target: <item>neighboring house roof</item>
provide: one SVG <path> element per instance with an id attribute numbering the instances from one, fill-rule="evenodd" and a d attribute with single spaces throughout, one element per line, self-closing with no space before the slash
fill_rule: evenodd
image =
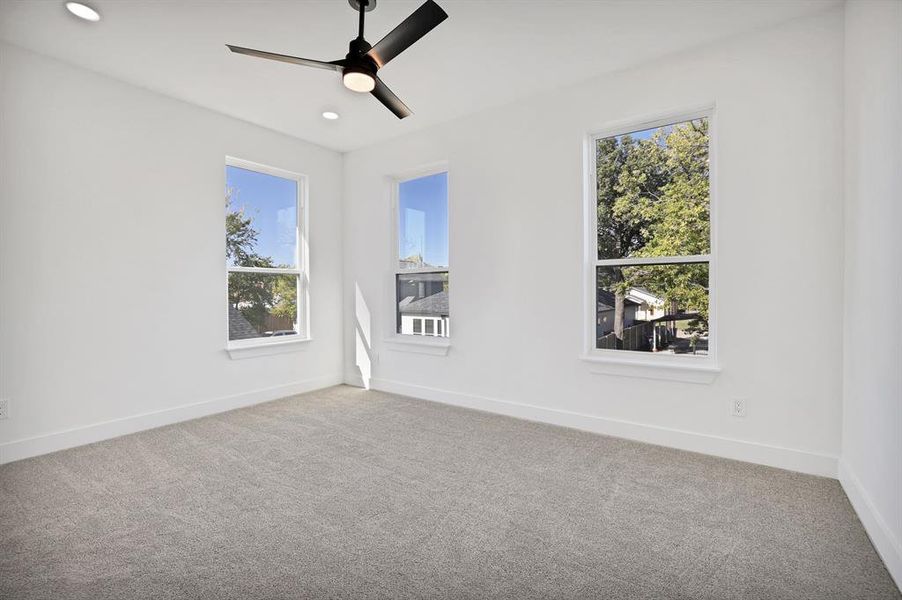
<path id="1" fill-rule="evenodd" d="M 658 305 L 663 304 L 664 300 L 644 287 L 636 286 L 629 289 L 627 293 L 627 297 L 638 302 L 644 302 L 650 305 Z"/>
<path id="2" fill-rule="evenodd" d="M 401 303 L 400 312 L 404 314 L 435 315 L 439 315 L 444 316 L 449 314 L 449 310 L 448 291 L 442 291 L 420 299 Z"/>
<path id="3" fill-rule="evenodd" d="M 697 312 L 682 312 L 674 314 L 666 315 L 652 320 L 649 322 L 669 322 L 685 320 L 695 320 L 701 318 L 701 314 Z"/>
<path id="4" fill-rule="evenodd" d="M 606 290 L 597 290 L 597 310 L 600 311 L 614 310 L 615 298 L 614 294 Z M 624 306 L 638 306 L 641 305 L 628 297 L 624 299 Z"/>
<path id="5" fill-rule="evenodd" d="M 398 273 L 398 277 L 402 280 L 412 282 L 416 281 L 439 282 L 445 279 L 441 276 L 447 273 L 447 267 L 438 267 L 426 264 L 421 265 L 417 265 L 416 268 L 433 269 L 435 270 L 427 272 L 403 273 L 403 269 L 406 267 L 402 267 L 402 272 Z"/>
<path id="6" fill-rule="evenodd" d="M 260 335 L 250 322 L 240 313 L 240 311 L 230 304 L 228 307 L 229 329 L 229 340 L 246 339 L 260 337 Z"/>

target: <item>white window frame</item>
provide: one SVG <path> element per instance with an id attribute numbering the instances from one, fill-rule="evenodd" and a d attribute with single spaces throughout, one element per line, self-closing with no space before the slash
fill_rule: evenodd
<path id="1" fill-rule="evenodd" d="M 390 350 L 438 355 L 446 355 L 451 344 L 450 337 L 439 337 L 423 333 L 419 334 L 405 335 L 398 333 L 397 317 L 397 276 L 424 273 L 447 272 L 449 279 L 451 270 L 452 208 L 451 192 L 452 186 L 450 169 L 448 161 L 439 161 L 388 176 L 391 187 L 390 218 L 391 244 L 389 276 L 389 284 L 386 291 L 386 334 L 383 339 L 385 346 Z M 447 269 L 437 270 L 433 268 L 415 269 L 400 269 L 399 195 L 400 183 L 433 175 L 447 173 L 448 249 L 449 254 Z M 451 311 L 452 302 L 449 293 L 449 316 Z"/>
<path id="2" fill-rule="evenodd" d="M 582 321 L 583 348 L 580 358 L 596 365 L 595 371 L 604 374 L 626 375 L 659 379 L 672 379 L 698 383 L 710 383 L 720 370 L 718 365 L 717 306 L 717 174 L 716 166 L 717 146 L 716 112 L 713 104 L 677 111 L 610 123 L 586 135 L 584 145 L 584 188 L 583 199 L 584 221 L 584 317 Z M 597 259 L 597 215 L 596 140 L 688 121 L 705 117 L 709 124 L 709 191 L 710 247 L 709 254 L 703 255 L 639 258 Z M 682 264 L 687 263 L 707 263 L 709 267 L 709 347 L 707 356 L 691 356 L 596 348 L 595 336 L 597 313 L 596 270 L 597 266 L 659 264 Z"/>
<path id="3" fill-rule="evenodd" d="M 267 268 L 226 266 L 225 273 L 227 295 L 229 273 L 259 273 L 273 275 L 283 274 L 297 276 L 297 302 L 298 306 L 297 323 L 298 332 L 295 336 L 264 337 L 241 340 L 229 340 L 228 307 L 226 307 L 225 326 L 226 349 L 233 359 L 270 354 L 297 349 L 298 345 L 311 340 L 309 291 L 308 182 L 307 176 L 299 173 L 231 156 L 226 156 L 223 172 L 230 166 L 295 181 L 297 192 L 296 268 Z"/>

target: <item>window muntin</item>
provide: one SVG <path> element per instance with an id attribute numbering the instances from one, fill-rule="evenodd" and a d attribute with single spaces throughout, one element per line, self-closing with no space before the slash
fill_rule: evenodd
<path id="1" fill-rule="evenodd" d="M 414 178 L 398 181 L 396 189 L 396 207 L 395 222 L 397 242 L 395 248 L 395 312 L 397 333 L 404 335 L 419 335 L 437 337 L 449 337 L 448 202 L 448 175 L 445 170 Z"/>
<path id="2" fill-rule="evenodd" d="M 594 177 L 593 211 L 595 224 L 592 275 L 594 282 L 591 304 L 594 324 L 591 334 L 593 351 L 611 350 L 704 356 L 710 352 L 710 277 L 711 247 L 709 121 L 707 115 L 625 133 L 592 137 Z"/>
<path id="3" fill-rule="evenodd" d="M 228 275 L 227 305 L 228 309 L 228 339 L 230 344 L 242 344 L 253 339 L 254 343 L 282 340 L 287 337 L 306 338 L 306 296 L 303 292 L 305 280 L 301 238 L 303 219 L 302 207 L 303 181 L 300 175 L 236 159 L 226 160 L 226 264 Z"/>

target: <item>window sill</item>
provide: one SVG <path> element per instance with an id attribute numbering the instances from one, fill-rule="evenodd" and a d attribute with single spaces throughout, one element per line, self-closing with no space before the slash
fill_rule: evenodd
<path id="1" fill-rule="evenodd" d="M 394 351 L 442 356 L 447 355 L 451 344 L 448 338 L 435 337 L 411 335 L 396 335 L 382 339 L 383 343 L 387 349 Z"/>
<path id="2" fill-rule="evenodd" d="M 592 373 L 606 375 L 673 381 L 702 384 L 711 384 L 721 372 L 720 367 L 707 361 L 697 364 L 693 364 L 686 362 L 669 362 L 663 357 L 655 357 L 654 361 L 647 358 L 639 359 L 623 359 L 593 354 L 584 354 L 579 358 L 591 364 L 590 369 Z"/>
<path id="3" fill-rule="evenodd" d="M 235 342 L 228 343 L 226 349 L 231 359 L 235 360 L 286 353 L 295 352 L 305 349 L 308 342 L 312 341 L 312 338 L 300 338 L 284 340 L 275 340 L 269 339 L 265 341 Z"/>

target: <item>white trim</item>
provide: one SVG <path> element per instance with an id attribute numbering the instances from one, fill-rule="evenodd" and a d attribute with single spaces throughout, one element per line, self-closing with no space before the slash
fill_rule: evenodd
<path id="1" fill-rule="evenodd" d="M 299 351 L 306 348 L 306 343 L 312 341 L 312 338 L 305 338 L 298 335 L 288 336 L 254 338 L 243 340 L 233 340 L 228 343 L 226 350 L 230 357 L 234 360 Z"/>
<path id="2" fill-rule="evenodd" d="M 274 267 L 270 268 L 266 267 L 250 267 L 228 266 L 228 272 L 245 273 L 254 273 L 276 275 L 284 274 L 287 275 L 300 275 L 302 271 L 296 268 L 288 268 Z"/>
<path id="3" fill-rule="evenodd" d="M 717 121 L 715 103 L 708 103 L 663 114 L 650 115 L 610 122 L 586 134 L 583 141 L 583 193 L 582 197 L 584 232 L 584 315 L 582 326 L 583 347 L 580 356 L 583 360 L 614 365 L 633 360 L 633 355 L 640 355 L 647 361 L 632 375 L 627 374 L 628 369 L 613 367 L 600 367 L 609 374 L 665 379 L 674 371 L 663 371 L 661 376 L 653 377 L 652 370 L 656 365 L 671 367 L 676 366 L 671 355 L 632 352 L 621 350 L 596 349 L 595 329 L 597 304 L 595 279 L 597 266 L 636 264 L 708 263 L 709 290 L 708 355 L 688 358 L 697 364 L 687 368 L 694 370 L 706 370 L 715 374 L 720 371 L 717 356 L 718 341 L 717 328 L 717 176 L 716 167 L 717 145 Z M 694 255 L 679 257 L 661 257 L 610 259 L 597 259 L 597 252 L 595 140 L 687 121 L 707 117 L 709 124 L 709 181 L 710 253 L 706 255 Z"/>
<path id="4" fill-rule="evenodd" d="M 597 138 L 617 136 L 651 129 L 699 118 L 703 116 L 712 116 L 716 106 L 714 102 L 704 102 L 665 113 L 657 113 L 641 115 L 607 122 L 590 130 L 589 135 Z"/>
<path id="5" fill-rule="evenodd" d="M 641 265 L 689 264 L 700 263 L 710 263 L 711 259 L 711 254 L 703 255 L 670 256 L 658 257 L 632 257 L 612 259 L 597 259 L 594 266 L 618 266 Z"/>
<path id="6" fill-rule="evenodd" d="M 377 378 L 372 378 L 369 383 L 372 389 L 524 419 L 577 429 L 595 433 L 758 464 L 809 474 L 834 478 L 837 474 L 837 457 L 829 455 L 688 431 L 514 402 Z"/>
<path id="7" fill-rule="evenodd" d="M 394 173 L 389 176 L 394 183 L 398 183 L 449 171 L 449 163 L 446 159 L 441 161 L 436 161 Z"/>
<path id="8" fill-rule="evenodd" d="M 144 413 L 0 444 L 0 464 L 6 463 L 100 441 L 158 427 L 202 417 L 337 385 L 343 383 L 343 377 L 339 374 L 318 377 L 291 383 L 179 406 L 158 411 Z"/>
<path id="9" fill-rule="evenodd" d="M 298 180 L 306 179 L 305 175 L 295 172 L 243 159 L 226 154 L 225 160 L 225 164 L 243 169 L 266 174 L 285 179 Z"/>
<path id="10" fill-rule="evenodd" d="M 394 351 L 446 356 L 451 346 L 450 338 L 427 335 L 403 335 L 398 334 L 386 337 L 382 341 L 386 349 Z"/>
<path id="11" fill-rule="evenodd" d="M 581 360 L 591 363 L 591 372 L 598 374 L 703 384 L 711 384 L 721 372 L 721 368 L 695 358 L 670 355 L 639 357 L 635 359 L 623 358 L 614 358 L 592 354 L 580 356 Z M 617 351 L 610 351 L 620 354 L 639 354 Z"/>
<path id="12" fill-rule="evenodd" d="M 896 538 L 886 521 L 877 509 L 863 486 L 845 460 L 840 459 L 838 467 L 838 474 L 840 483 L 878 554 L 883 561 L 890 575 L 898 587 L 902 590 L 902 541 Z"/>
<path id="13" fill-rule="evenodd" d="M 344 378 L 344 384 L 360 388 L 366 388 L 366 385 L 362 376 L 358 373 L 345 373 Z"/>

